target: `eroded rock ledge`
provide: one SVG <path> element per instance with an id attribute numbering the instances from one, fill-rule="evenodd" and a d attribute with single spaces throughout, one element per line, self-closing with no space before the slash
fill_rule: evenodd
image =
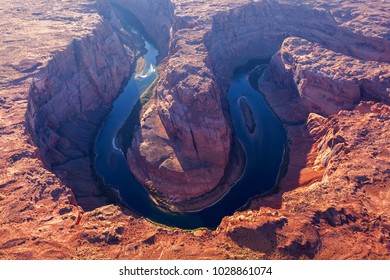
<path id="1" fill-rule="evenodd" d="M 192 200 L 204 197 L 205 203 L 208 192 L 217 190 L 229 160 L 232 137 L 224 96 L 235 68 L 254 58 L 269 58 L 281 48 L 284 39 L 298 36 L 321 46 L 333 55 L 333 59 L 340 57 L 350 57 L 350 65 L 361 59 L 367 60 L 365 68 L 358 71 L 373 69 L 379 65 L 386 67 L 389 61 L 390 45 L 388 41 L 355 33 L 339 24 L 327 10 L 302 5 L 280 4 L 274 1 L 265 1 L 242 3 L 225 11 L 221 10 L 200 9 L 196 16 L 191 16 L 191 3 L 185 4 L 177 1 L 175 9 L 181 12 L 175 15 L 171 32 L 169 55 L 160 68 L 161 75 L 153 96 L 140 122 L 140 127 L 135 133 L 135 138 L 127 155 L 130 168 L 140 182 L 169 205 L 191 205 Z M 315 77 L 306 79 L 295 77 L 299 85 L 287 85 L 291 75 L 281 71 L 279 78 L 276 68 L 277 60 L 275 56 L 267 73 L 272 73 L 269 80 L 285 78 L 284 84 L 293 92 L 286 95 L 292 109 L 290 123 L 304 122 L 310 112 L 333 114 L 342 109 L 351 109 L 364 98 L 386 101 L 388 97 L 386 81 L 372 88 L 375 83 L 360 76 L 360 81 L 350 90 L 343 90 L 339 84 L 332 83 L 335 88 L 333 93 L 323 88 L 323 94 L 312 92 L 307 83 L 315 83 Z M 293 95 L 299 93 L 301 97 L 299 101 Z M 349 73 L 349 79 L 353 80 L 354 73 Z M 233 165 L 240 166 L 237 160 Z M 197 205 L 201 208 L 208 205 Z"/>
<path id="2" fill-rule="evenodd" d="M 284 41 L 280 50 L 272 59 L 270 66 L 260 80 L 259 85 L 264 92 L 270 92 L 266 85 L 275 85 L 279 88 L 287 89 L 298 94 L 282 97 L 277 94 L 278 90 L 274 93 L 270 93 L 266 96 L 280 116 L 287 121 L 296 121 L 299 115 L 292 116 L 292 110 L 286 108 L 293 105 L 301 111 L 307 114 L 312 112 L 327 116 L 335 114 L 344 109 L 352 110 L 361 100 L 374 100 L 388 105 L 390 101 L 390 74 L 389 63 L 356 58 L 330 50 L 319 44 L 295 37 L 290 37 Z M 301 115 L 301 119 L 305 119 L 305 115 Z"/>
<path id="3" fill-rule="evenodd" d="M 277 194 L 253 201 L 250 209 L 225 218 L 216 231 L 200 230 L 189 232 L 154 225 L 118 206 L 108 205 L 83 214 L 78 207 L 72 191 L 68 188 L 37 159 L 38 152 L 25 132 L 25 114 L 29 97 L 26 93 L 33 77 L 40 77 L 52 56 L 47 54 L 61 52 L 71 44 L 73 38 L 80 38 L 91 35 L 101 20 L 93 1 L 38 1 L 3 0 L 6 10 L 0 10 L 1 18 L 6 24 L 0 25 L 5 48 L 1 48 L 0 140 L 0 258 L 7 259 L 219 259 L 389 259 L 390 240 L 389 193 L 389 128 L 390 110 L 386 100 L 364 101 L 349 110 L 343 110 L 329 116 L 307 112 L 318 102 L 306 103 L 304 96 L 311 93 L 304 88 L 329 88 L 329 83 L 342 84 L 349 74 L 349 68 L 338 72 L 340 66 L 326 56 L 338 55 L 338 51 L 316 41 L 293 38 L 285 40 L 284 46 L 274 58 L 268 73 L 260 79 L 259 85 L 279 117 L 292 125 L 287 126 L 290 142 L 290 164 Z M 304 2 L 311 8 L 327 8 L 337 24 L 355 34 L 364 34 L 367 38 L 374 37 L 384 45 L 388 44 L 390 6 L 387 2 L 374 0 L 369 3 L 333 0 L 327 1 L 310 1 L 286 0 L 282 2 L 298 5 Z M 210 15 L 232 12 L 245 2 L 229 1 L 175 0 L 175 21 L 187 24 L 188 28 L 176 34 L 177 44 L 185 49 L 185 42 L 197 42 L 186 38 L 194 29 L 208 27 Z M 378 72 L 376 78 L 368 73 L 358 74 L 360 68 L 368 61 L 362 57 L 353 57 L 343 52 L 342 60 L 357 64 L 353 76 L 358 80 L 347 83 L 361 85 L 367 77 L 371 81 L 387 76 Z M 303 50 L 307 59 L 315 58 L 317 62 L 314 67 L 304 63 L 293 50 L 294 42 L 304 43 Z M 316 83 L 305 82 L 298 92 L 300 67 L 311 73 L 308 78 L 316 77 Z M 202 45 L 192 45 L 192 52 L 204 51 Z M 189 50 L 188 55 L 181 54 L 183 64 L 193 56 Z M 320 71 L 322 62 L 326 65 L 332 76 Z M 286 74 L 291 78 L 286 85 L 284 77 L 278 77 L 275 73 Z M 368 99 L 376 95 L 366 86 Z M 286 53 L 292 60 L 282 60 L 281 53 Z M 388 64 L 383 61 L 375 65 L 387 68 Z M 44 35 L 36 30 L 45 30 Z M 332 94 L 331 103 L 336 100 Z M 280 45 L 285 38 L 281 36 Z"/>
<path id="4" fill-rule="evenodd" d="M 110 202 L 110 190 L 104 188 L 98 184 L 94 175 L 91 160 L 91 152 L 95 137 L 103 119 L 109 111 L 112 103 L 117 96 L 133 69 L 137 58 L 143 50 L 143 43 L 140 37 L 126 30 L 109 3 L 100 0 L 96 7 L 103 17 L 92 33 L 78 40 L 74 40 L 67 48 L 54 56 L 45 69 L 39 80 L 33 83 L 29 92 L 30 99 L 26 117 L 32 137 L 39 149 L 42 161 L 65 183 L 71 187 L 77 198 L 80 205 L 87 211 Z M 142 11 L 142 15 L 158 14 L 158 11 L 167 11 L 167 13 L 154 18 L 159 21 L 161 29 L 157 28 L 151 29 L 149 24 L 144 26 L 151 35 L 155 35 L 163 54 L 168 45 L 169 32 L 162 23 L 169 15 L 169 1 L 160 1 L 161 5 L 155 5 Z M 130 7 L 120 14 L 133 11 L 139 13 L 139 9 L 136 4 L 140 1 L 129 1 Z M 147 23 L 154 23 L 151 19 Z"/>
<path id="5" fill-rule="evenodd" d="M 48 64 L 42 76 L 38 81 L 34 81 L 29 92 L 30 99 L 26 115 L 31 135 L 39 149 L 41 161 L 67 184 L 71 186 L 81 205 L 86 209 L 92 209 L 107 199 L 104 191 L 98 187 L 92 173 L 90 152 L 97 132 L 103 119 L 108 112 L 113 101 L 117 96 L 124 82 L 130 74 L 133 64 L 143 47 L 141 39 L 123 29 L 112 12 L 102 22 L 97 25 L 93 33 L 79 40 L 75 40 L 64 50 L 56 54 Z"/>

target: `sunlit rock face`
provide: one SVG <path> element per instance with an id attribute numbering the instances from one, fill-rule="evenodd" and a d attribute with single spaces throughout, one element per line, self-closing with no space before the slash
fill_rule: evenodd
<path id="1" fill-rule="evenodd" d="M 255 57 L 270 57 L 279 51 L 285 38 L 296 36 L 318 44 L 327 49 L 345 55 L 364 60 L 390 62 L 390 45 L 389 41 L 352 32 L 349 28 L 340 25 L 329 11 L 325 9 L 314 9 L 310 6 L 302 5 L 280 4 L 276 1 L 260 1 L 256 3 L 251 3 L 214 16 L 211 30 L 207 36 L 207 44 L 214 67 L 221 80 L 227 83 L 236 67 Z"/>
<path id="2" fill-rule="evenodd" d="M 141 119 L 140 127 L 136 132 L 132 145 L 127 154 L 130 169 L 137 178 L 141 182 L 151 190 L 155 190 L 163 200 L 173 204 L 193 199 L 211 191 L 222 181 L 229 158 L 231 142 L 231 130 L 224 112 L 223 93 L 210 68 L 211 64 L 203 41 L 203 37 L 210 23 L 210 16 L 204 23 L 176 16 L 171 31 L 169 55 L 159 66 L 160 77 L 152 98 L 148 105 Z M 190 24 L 197 24 L 205 28 L 199 28 L 197 32 L 190 30 Z"/>
<path id="3" fill-rule="evenodd" d="M 124 82 L 132 70 L 132 65 L 136 57 L 143 47 L 141 38 L 124 30 L 110 9 L 106 10 L 106 19 L 97 23 L 92 33 L 80 38 L 72 40 L 62 51 L 57 53 L 40 74 L 39 79 L 34 80 L 29 90 L 29 97 L 26 115 L 28 130 L 39 150 L 40 157 L 45 164 L 49 168 L 67 184 L 71 185 L 74 192 L 83 206 L 87 209 L 92 209 L 106 200 L 102 199 L 104 191 L 97 187 L 91 168 L 91 159 L 90 154 L 94 139 L 101 122 L 109 110 L 112 103 L 118 95 Z M 97 10 L 104 8 L 98 5 Z"/>
<path id="4" fill-rule="evenodd" d="M 182 3 L 178 1 L 174 6 L 175 11 L 170 29 L 170 45 L 168 55 L 160 66 L 160 76 L 151 101 L 145 108 L 140 125 L 127 155 L 130 168 L 137 179 L 169 204 L 181 203 L 201 196 L 217 188 L 224 175 L 229 159 L 232 135 L 224 97 L 235 68 L 254 58 L 272 58 L 270 66 L 262 77 L 262 81 L 277 81 L 288 89 L 284 98 L 290 100 L 294 107 L 289 111 L 293 122 L 303 122 L 311 111 L 327 116 L 343 109 L 352 109 L 364 96 L 386 100 L 388 96 L 386 79 L 382 77 L 382 82 L 377 83 L 379 76 L 371 71 L 377 67 L 386 68 L 389 58 L 390 46 L 388 42 L 354 33 L 349 29 L 341 26 L 327 10 L 268 1 L 234 4 L 222 3 L 218 10 L 212 11 L 212 3 L 196 2 Z M 350 71 L 338 69 L 336 64 L 328 66 L 334 71 L 324 70 L 323 64 L 339 59 L 346 65 L 355 65 Z M 155 26 L 166 26 L 167 20 L 157 18 Z M 153 13 L 148 7 L 140 8 L 138 3 L 135 11 L 141 10 Z M 161 6 L 161 1 L 156 1 L 150 6 L 168 7 L 172 6 Z M 369 77 L 362 72 L 369 71 Z M 165 11 L 158 14 L 169 13 Z"/>
<path id="5" fill-rule="evenodd" d="M 390 99 L 390 73 L 389 64 L 384 62 L 369 60 L 365 60 L 342 54 L 325 48 L 319 44 L 310 42 L 304 39 L 294 37 L 290 37 L 284 41 L 281 48 L 276 55 L 272 58 L 270 66 L 263 77 L 261 78 L 260 83 L 265 83 L 268 81 L 272 81 L 296 91 L 298 93 L 295 97 L 296 101 L 302 105 L 304 110 L 308 113 L 313 112 L 326 116 L 338 113 L 340 110 L 353 109 L 362 99 L 377 100 L 382 102 L 389 103 Z"/>
<path id="6" fill-rule="evenodd" d="M 67 69 L 83 72 L 72 65 L 74 46 L 97 50 L 99 61 L 107 54 L 121 59 L 115 63 L 91 64 L 91 75 L 97 75 L 104 65 L 120 74 L 125 75 L 137 45 L 117 44 L 113 30 L 120 26 L 110 21 L 111 29 L 106 21 L 111 12 L 109 1 L 1 0 L 6 9 L 0 9 L 2 44 L 0 55 L 0 259 L 277 259 L 389 259 L 390 197 L 389 184 L 389 114 L 387 81 L 390 7 L 388 1 L 320 0 L 280 0 L 293 7 L 299 5 L 296 14 L 286 14 L 290 21 L 297 20 L 299 10 L 318 9 L 334 18 L 332 25 L 366 41 L 354 46 L 347 36 L 330 35 L 322 42 L 317 30 L 302 26 L 302 30 L 309 28 L 315 37 L 309 37 L 302 33 L 282 34 L 270 43 L 271 51 L 258 53 L 250 46 L 228 54 L 229 44 L 217 45 L 225 36 L 203 38 L 205 33 L 212 34 L 212 17 L 223 16 L 226 26 L 228 10 L 239 15 L 248 8 L 233 12 L 250 1 L 262 6 L 261 1 L 174 0 L 174 23 L 169 22 L 170 54 L 165 62 L 172 68 L 185 72 L 185 64 L 205 62 L 209 69 L 207 75 L 213 74 L 225 89 L 230 76 L 223 82 L 223 69 L 231 74 L 230 66 L 239 64 L 247 58 L 262 56 L 266 53 L 273 56 L 271 64 L 259 81 L 259 86 L 272 108 L 285 123 L 289 138 L 289 163 L 278 193 L 253 200 L 250 207 L 224 219 L 217 230 L 183 231 L 153 224 L 120 205 L 113 205 L 101 191 L 97 191 L 84 141 L 94 142 L 94 133 L 83 133 L 91 123 L 77 122 L 73 128 L 60 130 L 57 125 L 50 126 L 50 118 L 39 118 L 38 108 L 48 109 L 43 103 L 56 94 L 68 95 L 68 91 L 60 89 L 73 80 L 58 84 L 60 76 L 70 78 Z M 53 107 L 53 114 L 61 106 L 75 109 L 65 117 L 75 116 L 83 120 L 92 118 L 76 105 L 79 99 L 88 100 L 86 109 L 99 108 L 94 102 L 107 102 L 107 111 L 121 78 L 102 75 L 114 83 L 111 92 L 98 100 L 94 95 L 84 96 L 78 91 Z M 86 135 L 79 144 L 62 153 L 67 156 L 82 155 L 82 163 L 59 176 L 53 172 L 63 157 L 50 152 L 44 141 L 52 145 L 70 139 L 73 145 L 80 135 Z M 247 28 L 252 28 L 252 32 L 269 32 L 254 23 L 261 18 L 253 15 L 251 25 L 241 25 L 237 35 L 246 33 Z M 46 75 L 48 69 L 56 69 L 51 73 L 56 92 L 38 91 L 51 88 Z M 353 52 L 349 53 L 330 44 L 342 40 Z M 357 84 L 361 89 L 361 97 L 369 101 L 348 101 L 349 94 L 355 100 Z M 326 102 L 319 104 L 317 99 L 309 100 L 312 89 L 316 96 L 324 96 Z M 29 132 L 35 117 L 41 121 L 34 126 L 41 138 Z M 145 3 L 152 5 L 155 0 L 132 1 L 133 7 Z M 150 34 L 158 41 L 158 34 L 151 31 L 160 25 L 149 24 Z M 101 90 L 101 79 L 87 79 L 98 84 Z M 145 110 L 157 108 L 154 100 Z M 193 75 L 201 77 L 205 72 L 196 70 Z M 159 89 L 169 81 L 162 77 Z M 248 32 L 245 37 L 256 43 L 255 39 Z M 84 54 L 88 61 L 93 55 L 89 51 Z M 27 105 L 32 98 L 39 106 Z M 102 113 L 92 110 L 91 114 L 102 117 Z M 95 120 L 93 124 L 97 130 L 101 122 Z M 43 138 L 45 129 L 51 139 Z M 169 138 L 164 127 L 162 137 Z M 154 21 L 159 15 L 148 15 Z M 338 108 L 348 109 L 332 114 Z M 236 45 L 245 45 L 244 38 Z M 67 118 L 60 122 L 71 123 Z M 349 110 L 354 102 L 359 104 Z M 176 49 L 182 50 L 176 57 Z M 55 136 L 61 132 L 61 139 Z M 337 104 L 341 99 L 343 106 Z"/>

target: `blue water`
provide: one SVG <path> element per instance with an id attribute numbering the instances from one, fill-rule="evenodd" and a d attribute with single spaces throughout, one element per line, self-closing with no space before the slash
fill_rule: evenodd
<path id="1" fill-rule="evenodd" d="M 154 222 L 184 229 L 193 229 L 201 227 L 214 228 L 218 226 L 222 218 L 232 214 L 247 203 L 250 198 L 267 192 L 275 185 L 282 161 L 286 137 L 284 129 L 265 102 L 261 94 L 251 87 L 248 80 L 248 74 L 251 69 L 246 69 L 235 74 L 227 96 L 230 107 L 230 113 L 234 129 L 239 141 L 243 144 L 247 160 L 245 169 L 242 177 L 220 201 L 212 206 L 198 212 L 186 213 L 174 213 L 160 208 L 151 201 L 145 188 L 139 184 L 128 168 L 125 156 L 119 147 L 117 138 L 120 130 L 123 126 L 140 96 L 153 82 L 156 78 L 156 58 L 158 51 L 153 45 L 144 38 L 147 52 L 144 56 L 146 66 L 142 74 L 131 78 L 128 84 L 113 105 L 113 109 L 101 128 L 96 139 L 94 150 L 95 154 L 95 173 L 102 178 L 105 185 L 118 191 L 122 202 L 139 214 Z M 252 111 L 256 124 L 256 128 L 253 134 L 249 133 L 245 125 L 244 119 L 239 107 L 239 100 L 240 96 L 245 96 Z"/>

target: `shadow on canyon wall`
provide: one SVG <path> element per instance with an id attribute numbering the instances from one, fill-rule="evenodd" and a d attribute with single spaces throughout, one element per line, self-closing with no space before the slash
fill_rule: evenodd
<path id="1" fill-rule="evenodd" d="M 91 148 L 97 131 L 112 102 L 116 98 L 134 60 L 134 55 L 129 49 L 138 50 L 139 46 L 137 40 L 121 33 L 119 28 L 108 19 L 91 36 L 75 41 L 64 51 L 55 55 L 47 70 L 47 76 L 33 85 L 30 90 L 30 98 L 26 118 L 32 137 L 40 152 L 40 157 L 49 169 L 71 187 L 76 196 L 81 207 L 90 210 L 113 201 L 106 196 L 110 191 L 98 188 L 91 170 Z M 356 34 L 338 25 L 330 14 L 326 11 L 313 10 L 304 6 L 284 5 L 271 1 L 252 3 L 231 11 L 220 13 L 213 17 L 211 30 L 204 38 L 216 77 L 226 89 L 235 68 L 251 59 L 269 57 L 277 52 L 285 38 L 289 36 L 298 36 L 318 43 L 330 49 L 353 57 L 371 60 L 389 62 L 390 43 Z M 169 29 L 173 24 L 173 7 L 169 1 L 160 1 L 161 6 L 145 7 L 144 1 L 123 1 L 117 0 L 117 4 L 122 5 L 138 16 L 148 32 L 155 40 L 164 55 L 168 54 L 170 38 Z M 289 169 L 289 177 L 284 179 L 285 184 L 281 188 L 277 199 L 271 198 L 269 205 L 280 207 L 282 193 L 300 185 L 306 180 L 312 180 L 310 172 L 303 174 L 307 161 L 307 156 L 313 143 L 313 140 L 291 137 L 290 153 L 297 153 L 296 157 L 290 156 Z M 108 59 L 100 65 L 102 56 Z M 98 46 L 102 42 L 106 43 L 102 46 Z M 139 119 L 135 119 L 135 123 L 139 123 Z"/>

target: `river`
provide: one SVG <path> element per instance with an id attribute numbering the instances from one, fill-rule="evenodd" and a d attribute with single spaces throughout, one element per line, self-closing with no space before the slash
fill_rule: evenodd
<path id="1" fill-rule="evenodd" d="M 158 50 L 149 40 L 144 38 L 147 52 L 143 57 L 145 61 L 145 66 L 141 75 L 133 75 L 124 89 L 113 105 L 112 110 L 104 122 L 96 138 L 94 149 L 95 156 L 94 165 L 96 174 L 101 178 L 105 185 L 118 191 L 121 201 L 134 211 L 155 223 L 186 229 L 193 229 L 201 227 L 216 228 L 224 217 L 231 215 L 238 209 L 244 206 L 253 197 L 267 192 L 275 186 L 283 159 L 286 137 L 284 129 L 264 100 L 261 94 L 251 86 L 248 79 L 249 75 L 256 65 L 250 64 L 236 71 L 227 95 L 232 123 L 236 136 L 243 145 L 246 156 L 246 164 L 244 172 L 241 178 L 219 202 L 201 211 L 189 213 L 174 213 L 158 207 L 150 198 L 145 188 L 139 184 L 128 168 L 126 158 L 118 142 L 118 134 L 128 118 L 143 92 L 153 83 L 157 76 L 156 70 Z M 240 108 L 239 99 L 245 97 L 253 115 L 256 126 L 253 133 L 249 132 Z M 133 32 L 142 32 L 133 29 Z"/>

